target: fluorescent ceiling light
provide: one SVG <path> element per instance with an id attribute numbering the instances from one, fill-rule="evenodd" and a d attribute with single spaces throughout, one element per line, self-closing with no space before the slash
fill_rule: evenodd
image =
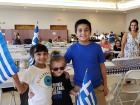
<path id="1" fill-rule="evenodd" d="M 77 1 L 71 0 L 73 1 L 67 0 L 0 0 L 0 3 L 17 3 L 26 4 L 37 5 L 42 6 L 46 5 L 51 6 L 57 6 L 72 7 L 79 7 L 83 8 L 81 7 L 86 8 L 100 8 L 111 9 L 115 9 L 115 7 L 114 3 L 99 2 L 84 1 Z"/>
<path id="2" fill-rule="evenodd" d="M 123 3 L 118 3 L 118 9 L 123 10 L 127 10 L 136 8 L 140 7 L 140 0 L 132 0 L 134 1 L 130 1 Z"/>
<path id="3" fill-rule="evenodd" d="M 109 2 L 101 2 L 100 0 L 94 1 L 86 1 L 86 0 L 84 1 L 80 0 L 82 1 L 74 0 L 0 0 L 0 5 L 5 5 L 24 6 L 45 7 L 60 8 L 69 8 L 76 9 L 74 8 L 85 9 L 97 9 L 101 10 L 99 9 L 108 10 L 118 10 L 122 11 L 126 10 L 140 6 L 140 0 L 127 1 L 127 0 L 124 2 L 120 2 L 116 4 L 117 3 Z"/>

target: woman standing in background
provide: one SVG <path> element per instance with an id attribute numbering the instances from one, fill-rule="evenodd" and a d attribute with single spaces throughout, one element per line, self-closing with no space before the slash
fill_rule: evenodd
<path id="1" fill-rule="evenodd" d="M 138 21 L 136 19 L 132 19 L 134 20 L 131 20 L 129 27 L 129 32 L 124 34 L 122 40 L 122 44 L 120 56 L 123 57 L 131 58 L 134 57 L 138 57 L 140 54 L 140 33 L 138 32 L 139 28 L 138 25 Z"/>

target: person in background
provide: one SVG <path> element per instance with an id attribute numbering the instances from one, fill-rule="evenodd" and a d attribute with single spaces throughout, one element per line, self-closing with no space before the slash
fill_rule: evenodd
<path id="1" fill-rule="evenodd" d="M 28 88 L 29 86 L 29 90 L 31 90 L 35 95 L 31 98 L 28 99 L 28 101 L 29 105 L 52 105 L 52 81 L 51 72 L 48 65 L 46 65 L 46 64 L 48 57 L 48 50 L 45 46 L 41 44 L 37 44 L 37 45 L 32 46 L 30 50 L 30 54 L 34 60 L 34 64 L 28 68 L 28 69 L 25 73 L 21 81 L 20 81 L 18 76 L 17 74 L 13 76 L 14 81 L 17 88 L 17 89 L 21 94 L 25 92 Z"/>
<path id="2" fill-rule="evenodd" d="M 100 42 L 100 44 L 102 48 L 106 49 L 106 51 L 108 51 L 112 50 L 111 45 L 108 40 L 107 38 L 103 38 Z"/>
<path id="3" fill-rule="evenodd" d="M 122 41 L 122 38 L 125 32 L 121 32 L 120 34 L 120 38 Z"/>
<path id="4" fill-rule="evenodd" d="M 115 34 L 111 31 L 109 35 L 108 39 L 110 43 L 113 43 L 115 39 Z"/>
<path id="5" fill-rule="evenodd" d="M 116 40 L 115 43 L 114 47 L 113 45 L 113 50 L 116 51 L 121 51 L 121 41 L 120 40 Z M 115 53 L 114 56 L 116 58 L 117 58 L 119 53 Z"/>
<path id="6" fill-rule="evenodd" d="M 52 39 L 48 39 L 48 42 L 51 43 L 52 43 Z"/>
<path id="7" fill-rule="evenodd" d="M 124 33 L 122 40 L 121 47 L 121 53 L 118 55 L 121 57 L 125 57 L 130 58 L 135 57 L 139 57 L 140 53 L 140 33 L 138 32 L 139 28 L 138 25 L 138 21 L 136 19 L 132 19 L 134 20 L 131 20 L 129 27 L 129 32 L 128 33 Z"/>
<path id="8" fill-rule="evenodd" d="M 113 53 L 110 51 L 112 51 L 112 47 L 110 43 L 107 38 L 103 38 L 100 43 L 102 49 L 104 53 L 106 61 L 107 60 L 111 60 L 113 57 Z"/>
<path id="9" fill-rule="evenodd" d="M 63 42 L 63 40 L 61 36 L 58 36 L 52 41 L 57 42 Z"/>
<path id="10" fill-rule="evenodd" d="M 20 35 L 19 33 L 15 33 L 15 37 L 13 41 L 13 45 L 18 45 L 19 44 L 20 46 L 21 42 Z"/>
<path id="11" fill-rule="evenodd" d="M 58 51 L 53 51 L 51 54 L 50 64 L 50 68 L 52 72 L 52 85 L 53 89 L 52 96 L 52 100 L 53 104 L 51 105 L 73 105 L 70 95 L 71 94 L 77 94 L 74 91 L 74 90 L 72 86 L 69 78 L 66 78 L 66 73 L 65 75 L 64 71 L 66 67 L 66 64 L 64 56 L 60 55 L 60 52 Z"/>
<path id="12" fill-rule="evenodd" d="M 72 63 L 74 70 L 74 79 L 75 89 L 77 92 L 81 88 L 86 70 L 88 70 L 87 73 L 89 74 L 87 74 L 89 78 L 92 82 L 94 88 L 95 94 L 97 98 L 97 105 L 106 105 L 105 97 L 108 93 L 107 83 L 106 70 L 105 63 L 104 65 L 105 60 L 104 55 L 100 46 L 100 45 L 93 42 L 90 42 L 91 28 L 91 24 L 88 20 L 84 19 L 79 19 L 75 24 L 75 32 L 79 42 L 75 43 L 68 48 L 65 54 L 65 58 L 67 63 L 69 63 L 72 59 Z"/>

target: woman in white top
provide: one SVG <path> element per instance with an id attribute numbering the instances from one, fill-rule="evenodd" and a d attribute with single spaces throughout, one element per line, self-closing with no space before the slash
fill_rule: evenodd
<path id="1" fill-rule="evenodd" d="M 121 52 L 120 56 L 123 57 L 131 58 L 134 57 L 138 57 L 140 54 L 140 33 L 138 32 L 139 28 L 138 25 L 138 21 L 136 19 L 132 19 L 134 20 L 131 20 L 129 27 L 129 32 L 124 34 L 123 38 L 122 39 L 122 43 Z"/>

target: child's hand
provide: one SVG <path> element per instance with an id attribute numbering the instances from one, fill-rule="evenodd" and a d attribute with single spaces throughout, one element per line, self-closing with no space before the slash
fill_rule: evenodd
<path id="1" fill-rule="evenodd" d="M 19 80 L 19 78 L 17 74 L 16 74 L 12 76 L 14 80 Z"/>
<path id="2" fill-rule="evenodd" d="M 30 90 L 29 89 L 28 96 L 30 100 L 35 94 Z"/>
<path id="3" fill-rule="evenodd" d="M 80 87 L 76 85 L 74 87 L 70 92 L 71 95 L 77 96 L 78 92 L 80 91 Z"/>
<path id="4" fill-rule="evenodd" d="M 75 85 L 73 90 L 77 93 L 78 92 L 80 91 L 80 87 L 76 85 Z"/>
<path id="5" fill-rule="evenodd" d="M 70 77 L 69 73 L 65 71 L 64 70 L 65 78 L 67 79 L 71 78 Z"/>
<path id="6" fill-rule="evenodd" d="M 107 96 L 109 92 L 109 90 L 105 85 L 104 87 L 104 95 Z"/>
<path id="7" fill-rule="evenodd" d="M 77 92 L 76 92 L 72 89 L 70 92 L 71 95 L 76 96 L 77 96 Z"/>
<path id="8" fill-rule="evenodd" d="M 122 52 L 120 52 L 117 57 L 118 58 L 124 57 L 124 53 Z"/>

